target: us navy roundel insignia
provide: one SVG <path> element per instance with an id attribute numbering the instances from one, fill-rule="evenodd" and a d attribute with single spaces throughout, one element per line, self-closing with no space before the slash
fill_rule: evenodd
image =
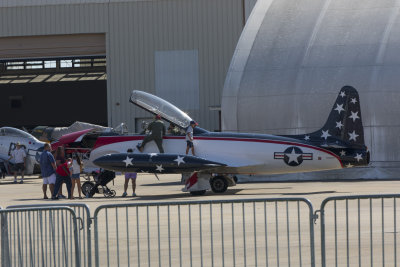
<path id="1" fill-rule="evenodd" d="M 283 159 L 284 162 L 288 165 L 294 167 L 299 166 L 303 161 L 304 160 L 312 160 L 313 158 L 313 154 L 311 153 L 303 153 L 303 152 L 300 148 L 295 146 L 292 146 L 287 148 L 284 152 L 275 152 L 274 155 L 274 159 Z"/>

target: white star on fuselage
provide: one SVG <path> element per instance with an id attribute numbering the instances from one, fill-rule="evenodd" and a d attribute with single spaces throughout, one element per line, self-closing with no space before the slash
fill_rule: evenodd
<path id="1" fill-rule="evenodd" d="M 184 157 L 177 156 L 177 159 L 173 160 L 177 162 L 178 166 L 182 163 L 184 164 L 185 163 L 184 158 Z"/>
<path id="2" fill-rule="evenodd" d="M 356 153 L 356 156 L 353 158 L 357 159 L 357 163 L 358 162 L 363 159 L 362 156 L 362 154 L 360 154 Z"/>
<path id="3" fill-rule="evenodd" d="M 305 135 L 304 140 L 308 141 L 309 139 L 310 141 L 310 136 L 309 135 Z"/>
<path id="4" fill-rule="evenodd" d="M 354 130 L 352 133 L 348 133 L 349 135 L 349 140 L 353 140 L 356 141 L 356 139 L 359 135 L 356 134 Z"/>
<path id="5" fill-rule="evenodd" d="M 332 135 L 329 134 L 329 130 L 323 131 L 322 129 L 322 134 L 321 138 L 324 138 L 326 141 L 328 137 Z"/>
<path id="6" fill-rule="evenodd" d="M 352 98 L 350 102 L 354 104 L 358 103 L 357 102 L 356 98 Z"/>
<path id="7" fill-rule="evenodd" d="M 127 158 L 124 160 L 122 161 L 125 162 L 127 168 L 129 165 L 133 165 L 132 162 L 133 158 L 129 158 L 127 155 Z"/>
<path id="8" fill-rule="evenodd" d="M 163 166 L 161 165 L 156 165 L 156 170 L 160 172 L 161 172 L 165 169 L 161 167 Z"/>
<path id="9" fill-rule="evenodd" d="M 356 119 L 359 119 L 358 112 L 359 111 L 355 112 L 352 112 L 351 110 L 352 115 L 351 113 L 351 116 L 348 117 L 354 120 L 353 121 L 354 123 Z"/>
<path id="10" fill-rule="evenodd" d="M 339 122 L 336 122 L 336 128 L 339 128 L 340 129 L 344 126 L 341 121 L 337 121 Z"/>
<path id="11" fill-rule="evenodd" d="M 338 111 L 339 115 L 341 112 L 342 111 L 344 111 L 343 104 L 339 105 L 340 104 L 335 104 L 337 105 L 335 109 L 334 110 Z"/>
<path id="12" fill-rule="evenodd" d="M 291 153 L 286 153 L 285 155 L 289 157 L 288 163 L 295 162 L 298 164 L 299 163 L 298 161 L 298 157 L 302 154 L 296 154 L 295 150 L 293 147 Z"/>
<path id="13" fill-rule="evenodd" d="M 347 153 L 343 150 L 340 151 L 340 156 L 345 156 L 346 154 Z"/>
<path id="14" fill-rule="evenodd" d="M 340 94 L 341 97 L 345 97 L 346 96 L 344 91 L 343 90 Z"/>
<path id="15" fill-rule="evenodd" d="M 150 156 L 151 159 L 153 156 L 157 156 L 159 154 L 155 153 L 151 153 L 149 154 Z"/>

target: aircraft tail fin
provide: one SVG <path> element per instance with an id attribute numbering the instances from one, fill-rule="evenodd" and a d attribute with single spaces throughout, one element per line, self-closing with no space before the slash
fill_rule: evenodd
<path id="1" fill-rule="evenodd" d="M 364 133 L 363 129 L 360 105 L 360 99 L 357 90 L 351 86 L 343 86 L 341 89 L 324 126 L 319 130 L 308 134 L 296 136 L 290 136 L 292 137 L 308 141 L 315 142 L 333 143 L 332 141 L 339 139 L 352 145 L 359 145 L 364 146 Z"/>
<path id="2" fill-rule="evenodd" d="M 309 135 L 315 135 L 326 140 L 331 136 L 353 144 L 364 145 L 364 134 L 361 114 L 359 94 L 355 88 L 351 86 L 342 87 L 325 124 L 320 130 Z"/>

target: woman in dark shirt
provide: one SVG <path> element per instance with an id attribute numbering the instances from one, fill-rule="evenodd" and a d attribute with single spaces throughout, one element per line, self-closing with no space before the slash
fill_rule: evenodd
<path id="1" fill-rule="evenodd" d="M 66 161 L 65 155 L 65 151 L 63 146 L 58 146 L 55 155 L 56 165 L 58 166 L 65 163 Z M 58 193 L 58 197 L 61 198 L 65 198 L 65 197 L 62 193 L 62 185 L 61 185 Z"/>

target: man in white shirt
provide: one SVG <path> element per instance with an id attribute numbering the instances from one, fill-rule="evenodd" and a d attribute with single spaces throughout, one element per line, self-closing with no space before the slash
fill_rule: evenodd
<path id="1" fill-rule="evenodd" d="M 21 175 L 20 185 L 21 184 L 23 184 L 24 175 L 24 171 L 26 163 L 26 153 L 24 149 L 19 142 L 17 142 L 16 147 L 17 148 L 10 152 L 12 153 L 11 154 L 9 159 L 10 161 L 13 157 L 14 159 L 14 183 L 17 183 L 17 174 L 20 173 Z"/>

